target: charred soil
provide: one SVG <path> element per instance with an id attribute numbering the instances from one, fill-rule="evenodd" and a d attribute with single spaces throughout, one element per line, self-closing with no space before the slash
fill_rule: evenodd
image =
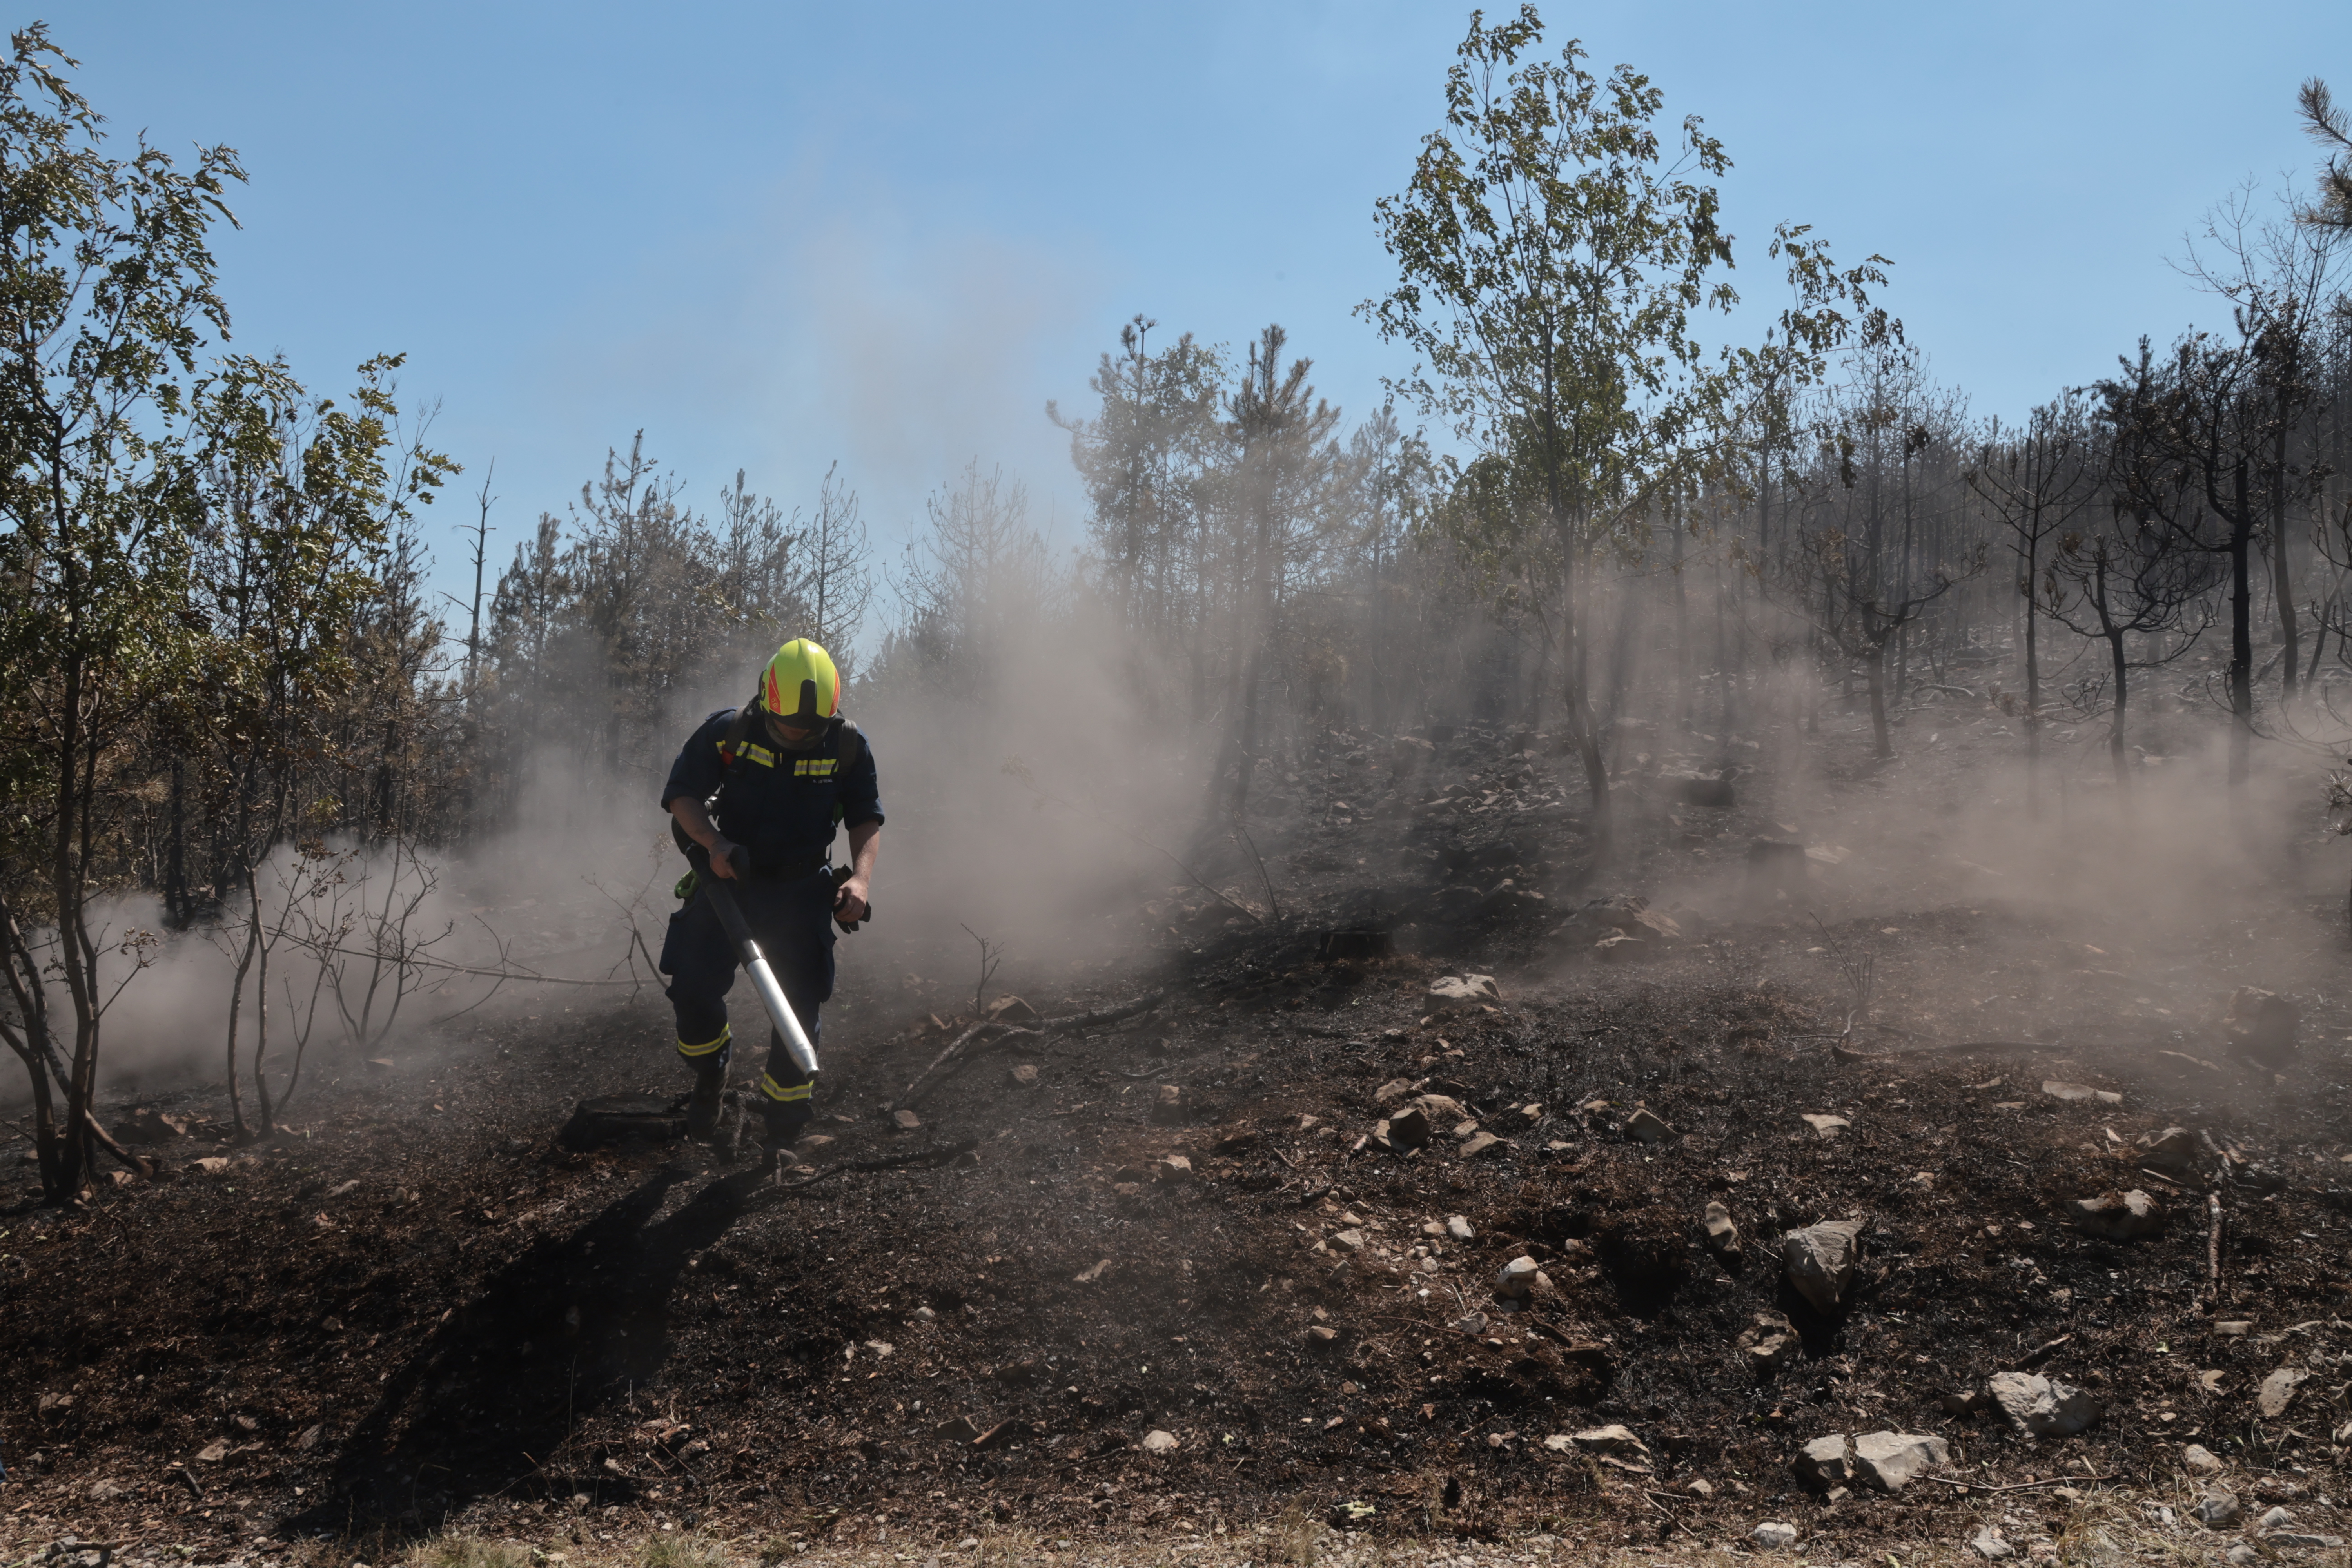
<path id="1" fill-rule="evenodd" d="M 197 1541 L 483 1528 L 592 1532 L 660 1524 L 843 1540 L 862 1530 L 1234 1528 L 1298 1508 L 1377 1531 L 1483 1536 L 1533 1526 L 1599 1542 L 1741 1537 L 1761 1517 L 1862 1546 L 1957 1530 L 1965 1489 L 1923 1478 L 1891 1498 L 1806 1491 L 1789 1467 L 1812 1438 L 1886 1429 L 1946 1437 L 1958 1480 L 2163 1484 L 2199 1442 L 2312 1509 L 2336 1461 L 2346 1282 L 2346 1008 L 2304 997 L 2302 1051 L 2276 1071 L 2226 1056 L 2223 935 L 2146 946 L 1935 879 L 1864 898 L 1833 883 L 1864 851 L 1827 845 L 1808 873 L 1830 889 L 1671 911 L 1594 956 L 1586 898 L 1732 877 L 1751 838 L 1805 838 L 1768 811 L 1681 804 L 1668 779 L 1630 788 L 1620 814 L 1625 870 L 1592 885 L 1578 817 L 1532 748 L 1475 734 L 1429 744 L 1341 742 L 1332 782 L 1287 783 L 1268 842 L 1287 908 L 1276 921 L 1236 871 L 1225 901 L 1174 888 L 1134 915 L 1149 952 L 1026 997 L 1049 1021 L 1160 992 L 1156 1006 L 1097 1026 L 983 1033 L 929 1082 L 909 1131 L 887 1114 L 967 1023 L 854 938 L 808 1180 L 778 1184 L 693 1144 L 568 1148 L 556 1134 L 583 1097 L 678 1092 L 659 1000 L 482 1025 L 408 1066 L 352 1067 L 265 1146 L 211 1145 L 201 1096 L 190 1134 L 154 1150 L 159 1172 L 0 1222 L 0 1391 L 16 1533 Z M 1991 1374 L 2023 1370 L 2089 1390 L 2104 1415 L 2081 1436 L 2029 1438 L 1978 1397 Z M 1784 1232 L 1845 1217 L 1866 1220 L 1853 1283 L 1827 1313 L 1790 1288 L 1780 1259 Z M 2074 1201 L 2134 1188 L 2156 1200 L 2155 1234 L 2104 1239 L 2070 1218 Z M 1762 1376 L 1740 1336 L 1777 1313 L 1799 1347 Z M 2271 940 L 2326 942 L 2325 904 L 2288 900 Z M 2138 1139 L 2179 1125 L 2198 1137 L 2196 1158 L 2151 1171 Z M 1432 792 L 1415 770 L 1451 745 L 1473 785 Z M 1524 1300 L 1497 1294 L 1497 1271 L 1524 1257 L 1542 1271 Z M 1493 973 L 1496 995 L 1449 996 L 1433 981 Z M 1546 1442 L 1616 1423 L 1641 1446 Z M 1376 1134 L 1408 1108 L 1423 1111 L 1426 1142 Z M 1709 1244 L 1710 1203 L 1738 1232 Z"/>

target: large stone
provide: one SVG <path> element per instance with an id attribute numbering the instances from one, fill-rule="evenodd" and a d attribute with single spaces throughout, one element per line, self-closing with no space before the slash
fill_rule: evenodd
<path id="1" fill-rule="evenodd" d="M 2078 1229 L 2094 1236 L 2114 1240 L 2133 1239 L 2161 1234 L 2168 1219 L 2162 1205 L 2143 1190 L 2134 1189 L 2127 1192 L 2112 1192 L 2066 1204 L 2063 1207 Z"/>
<path id="2" fill-rule="evenodd" d="M 1459 1156 L 1465 1159 L 1475 1158 L 1501 1144 L 1503 1141 L 1493 1133 L 1481 1131 L 1474 1133 L 1460 1145 L 1458 1152 Z"/>
<path id="3" fill-rule="evenodd" d="M 1931 1466 L 1947 1466 L 1949 1462 L 1948 1446 L 1943 1438 L 1932 1436 L 1880 1431 L 1858 1436 L 1853 1439 L 1853 1471 L 1862 1481 L 1887 1493 L 1897 1492 Z"/>
<path id="4" fill-rule="evenodd" d="M 2003 1372 L 1990 1378 L 1987 1389 L 1995 1404 L 2016 1428 L 2037 1437 L 2076 1436 L 2096 1423 L 2104 1414 L 2103 1402 L 2088 1391 L 2036 1374 Z"/>
<path id="5" fill-rule="evenodd" d="M 1756 1314 L 1751 1326 L 1741 1333 L 1737 1342 L 1743 1360 L 1759 1384 L 1768 1381 L 1795 1357 L 1801 1348 L 1801 1338 L 1787 1318 L 1776 1312 L 1766 1312 Z"/>
<path id="6" fill-rule="evenodd" d="M 1825 1489 L 1844 1484 L 1852 1479 L 1853 1469 L 1849 1439 L 1845 1435 L 1838 1434 L 1817 1438 L 1806 1444 L 1791 1462 L 1791 1470 L 1801 1482 Z"/>
<path id="7" fill-rule="evenodd" d="M 1784 1521 L 1759 1521 L 1751 1533 L 1751 1538 L 1759 1549 L 1769 1552 L 1786 1550 L 1793 1546 L 1798 1539 L 1798 1532 L 1794 1527 Z"/>
<path id="8" fill-rule="evenodd" d="M 1868 1223 L 1862 1218 L 1822 1223 L 1788 1233 L 1782 1242 L 1782 1260 L 1790 1283 L 1817 1310 L 1827 1314 L 1840 1310 L 1856 1275 L 1860 1252 L 1859 1237 Z"/>

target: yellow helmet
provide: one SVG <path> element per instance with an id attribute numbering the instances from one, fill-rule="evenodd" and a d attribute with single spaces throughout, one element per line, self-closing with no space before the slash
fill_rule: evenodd
<path id="1" fill-rule="evenodd" d="M 813 639 L 798 638 L 782 645 L 769 662 L 761 679 L 761 703 L 767 713 L 779 718 L 802 720 L 813 724 L 831 718 L 839 710 L 840 674 L 829 654 Z"/>

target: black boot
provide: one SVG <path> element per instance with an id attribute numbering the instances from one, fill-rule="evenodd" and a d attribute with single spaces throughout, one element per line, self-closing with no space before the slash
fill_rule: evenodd
<path id="1" fill-rule="evenodd" d="M 723 1061 L 709 1068 L 698 1070 L 695 1084 L 688 1100 L 687 1110 L 687 1134 L 693 1141 L 706 1142 L 711 1140 L 718 1128 L 726 1080 L 725 1065 Z"/>

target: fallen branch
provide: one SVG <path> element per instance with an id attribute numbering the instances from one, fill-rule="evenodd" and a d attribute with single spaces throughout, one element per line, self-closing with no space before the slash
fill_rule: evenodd
<path id="1" fill-rule="evenodd" d="M 1119 1021 L 1156 1007 L 1164 997 L 1164 991 L 1154 991 L 1129 1002 L 1090 1012 L 1042 1019 L 1034 1027 L 1019 1028 L 992 1021 L 976 1023 L 950 1042 L 913 1079 L 903 1093 L 886 1109 L 889 1111 L 913 1108 L 920 1099 L 985 1050 L 1026 1039 Z"/>
<path id="2" fill-rule="evenodd" d="M 869 1160 L 839 1163 L 820 1168 L 798 1179 L 779 1182 L 769 1196 L 799 1190 L 842 1173 L 868 1173 L 922 1166 L 945 1164 L 976 1150 L 980 1142 L 975 1139 L 948 1146 Z"/>
<path id="3" fill-rule="evenodd" d="M 2035 1489 L 2045 1487 L 2080 1482 L 2095 1483 L 2117 1479 L 2120 1476 L 2112 1474 L 2074 1477 L 2063 1475 L 2024 1483 L 1994 1484 L 1931 1475 L 1927 1479 L 1945 1484 L 1956 1486 L 1965 1491 L 2001 1493 Z"/>
<path id="4" fill-rule="evenodd" d="M 2217 1190 L 2207 1194 L 2207 1205 L 2209 1220 L 2207 1297 L 2210 1302 L 2218 1305 L 2221 1292 L 2220 1275 L 2221 1247 L 2223 1219 L 2220 1194 Z"/>
<path id="5" fill-rule="evenodd" d="M 1003 1032 L 1008 1026 L 992 1021 L 984 1021 L 972 1026 L 949 1043 L 911 1081 L 905 1091 L 886 1109 L 890 1111 L 911 1107 L 920 1091 L 926 1091 L 929 1080 L 946 1064 L 959 1056 L 974 1040 L 989 1034 Z"/>

